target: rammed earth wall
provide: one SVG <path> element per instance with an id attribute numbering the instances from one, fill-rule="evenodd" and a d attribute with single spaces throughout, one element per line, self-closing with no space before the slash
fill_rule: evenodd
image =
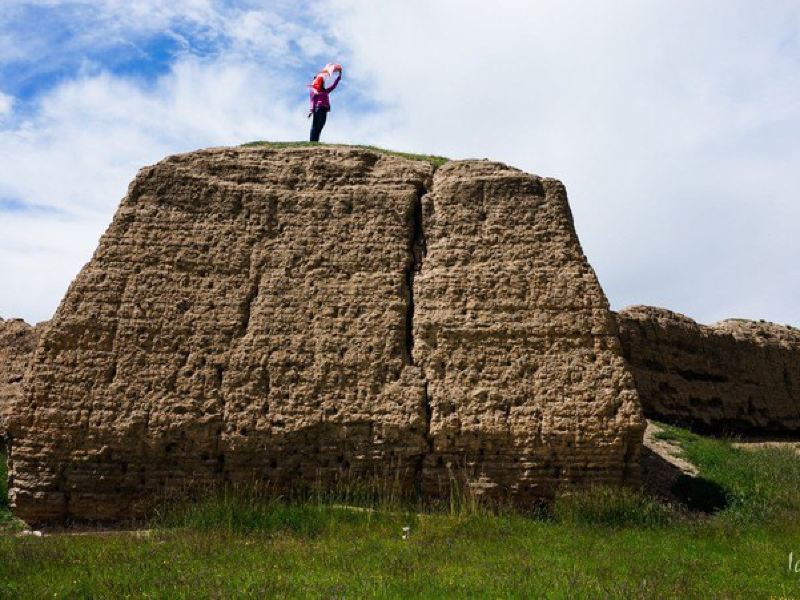
<path id="1" fill-rule="evenodd" d="M 665 309 L 643 306 L 634 306 L 620 312 L 618 317 L 621 341 L 637 383 L 645 414 L 650 417 L 692 426 L 702 430 L 754 433 L 795 433 L 800 431 L 800 330 L 771 323 L 732 319 L 709 326 L 702 325 L 685 316 Z"/>
<path id="2" fill-rule="evenodd" d="M 17 396 L 22 392 L 22 383 L 29 363 L 35 349 L 39 333 L 44 324 L 37 327 L 32 326 L 19 319 L 13 319 L 5 320 L 0 317 L 0 447 L 4 447 L 8 419 L 13 406 L 18 402 Z"/>
<path id="3" fill-rule="evenodd" d="M 172 157 L 140 171 L 92 259 L 76 278 L 39 345 L 9 426 L 11 445 L 11 496 L 18 515 L 31 522 L 123 519 L 145 513 L 164 494 L 200 486 L 259 481 L 278 491 L 380 479 L 429 496 L 447 495 L 453 479 L 466 480 L 478 492 L 523 503 L 552 497 L 557 487 L 635 482 L 644 423 L 631 376 L 624 366 L 609 305 L 579 245 L 562 184 L 487 161 L 454 161 L 437 170 L 429 163 L 357 148 L 321 147 L 216 149 Z"/>

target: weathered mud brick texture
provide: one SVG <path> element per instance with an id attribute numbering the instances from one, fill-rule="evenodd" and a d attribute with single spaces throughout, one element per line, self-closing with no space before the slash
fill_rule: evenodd
<path id="1" fill-rule="evenodd" d="M 797 329 L 771 323 L 732 319 L 707 326 L 699 324 L 685 316 L 665 309 L 643 306 L 634 306 L 620 312 L 618 318 L 622 344 L 637 383 L 645 414 L 649 417 L 693 426 L 699 429 L 751 433 L 786 433 L 800 431 L 800 333 Z"/>
<path id="2" fill-rule="evenodd" d="M 17 396 L 22 390 L 22 382 L 37 341 L 39 332 L 44 324 L 34 327 L 19 319 L 13 319 L 5 320 L 0 317 L 0 445 L 4 444 L 4 440 L 7 428 L 6 424 L 12 405 L 17 402 Z"/>
<path id="3" fill-rule="evenodd" d="M 405 286 L 412 259 L 410 250 L 415 204 L 433 169 L 429 164 L 353 149 L 279 150 L 253 148 L 213 150 L 173 157 L 139 173 L 92 259 L 71 286 L 34 358 L 34 375 L 11 428 L 11 495 L 19 516 L 32 522 L 70 518 L 112 520 L 141 513 L 160 495 L 222 481 L 268 480 L 276 489 L 322 483 L 343 472 L 367 473 L 377 468 L 411 478 L 427 445 L 423 384 L 417 368 L 408 368 L 405 328 L 409 293 Z"/>
<path id="4" fill-rule="evenodd" d="M 68 519 L 115 520 L 143 514 L 165 496 L 211 485 L 259 482 L 279 492 L 300 488 L 359 484 L 369 481 L 440 495 L 451 470 L 464 467 L 480 479 L 482 489 L 521 498 L 550 495 L 557 484 L 621 483 L 635 473 L 642 424 L 629 374 L 625 371 L 605 298 L 577 243 L 562 186 L 491 163 L 455 163 L 436 173 L 430 164 L 357 148 L 254 148 L 213 149 L 174 157 L 140 171 L 92 259 L 75 280 L 40 342 L 9 421 L 11 496 L 18 516 L 33 523 Z"/>
<path id="5" fill-rule="evenodd" d="M 638 479 L 640 445 L 644 428 L 633 380 L 622 361 L 614 320 L 599 282 L 583 254 L 574 228 L 564 186 L 556 180 L 539 178 L 491 161 L 465 161 L 446 164 L 436 172 L 432 192 L 423 198 L 422 226 L 427 244 L 421 271 L 415 278 L 414 357 L 426 377 L 430 419 L 431 450 L 424 463 L 423 489 L 431 494 L 440 493 L 448 487 L 448 472 L 464 475 L 480 493 L 522 501 L 551 496 L 559 485 L 620 484 Z"/>

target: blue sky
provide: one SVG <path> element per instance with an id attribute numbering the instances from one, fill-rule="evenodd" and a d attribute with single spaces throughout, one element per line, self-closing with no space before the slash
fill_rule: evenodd
<path id="1" fill-rule="evenodd" d="M 638 302 L 666 306 L 707 322 L 729 317 L 761 318 L 800 325 L 800 238 L 797 234 L 800 212 L 800 5 L 796 1 L 704 0 L 520 0 L 292 1 L 140 0 L 4 0 L 0 13 L 0 156 L 0 316 L 42 320 L 51 316 L 71 280 L 90 256 L 137 169 L 176 152 L 261 139 L 306 139 L 306 82 L 318 67 L 332 60 L 345 64 L 345 77 L 323 136 L 327 141 L 363 143 L 461 158 L 487 157 L 566 182 L 581 242 L 615 309 Z"/>
<path id="2" fill-rule="evenodd" d="M 25 1 L 11 0 L 2 21 L 4 59 L 0 68 L 5 93 L 13 95 L 22 111 L 44 94 L 73 79 L 103 72 L 133 80 L 142 86 L 153 85 L 159 78 L 168 74 L 176 62 L 189 58 L 210 62 L 229 55 L 237 60 L 275 66 L 291 83 L 299 76 L 305 79 L 307 70 L 314 70 L 325 49 L 334 44 L 323 36 L 317 48 L 304 47 L 298 34 L 309 35 L 316 22 L 312 4 L 271 2 L 271 10 L 258 9 L 260 2 L 176 2 L 166 9 L 154 0 L 139 2 L 53 0 Z M 247 20 L 248 15 L 261 27 L 250 33 L 235 20 Z M 251 33 L 256 36 L 264 35 L 262 39 L 247 39 Z"/>

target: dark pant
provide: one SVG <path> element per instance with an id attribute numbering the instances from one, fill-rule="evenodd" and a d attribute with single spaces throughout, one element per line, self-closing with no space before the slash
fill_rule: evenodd
<path id="1" fill-rule="evenodd" d="M 310 136 L 310 141 L 314 142 L 318 142 L 320 137 L 321 132 L 326 122 L 328 109 L 320 107 L 314 111 Z"/>

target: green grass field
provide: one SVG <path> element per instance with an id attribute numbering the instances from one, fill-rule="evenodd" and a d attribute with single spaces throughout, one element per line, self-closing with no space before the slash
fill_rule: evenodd
<path id="1" fill-rule="evenodd" d="M 0 534 L 0 598 L 69 598 L 144 597 L 151 598 L 246 597 L 405 597 L 690 598 L 785 598 L 800 597 L 800 574 L 789 570 L 789 554 L 800 559 L 800 461 L 792 451 L 775 449 L 750 452 L 733 448 L 729 442 L 705 438 L 671 427 L 661 434 L 678 442 L 692 461 L 699 466 L 704 483 L 723 490 L 726 506 L 712 515 L 696 515 L 631 492 L 598 491 L 559 500 L 551 513 L 532 516 L 481 509 L 468 503 L 447 509 L 422 511 L 395 505 L 362 511 L 325 501 L 287 502 L 226 493 L 198 504 L 171 507 L 154 519 L 147 534 L 22 537 Z"/>

